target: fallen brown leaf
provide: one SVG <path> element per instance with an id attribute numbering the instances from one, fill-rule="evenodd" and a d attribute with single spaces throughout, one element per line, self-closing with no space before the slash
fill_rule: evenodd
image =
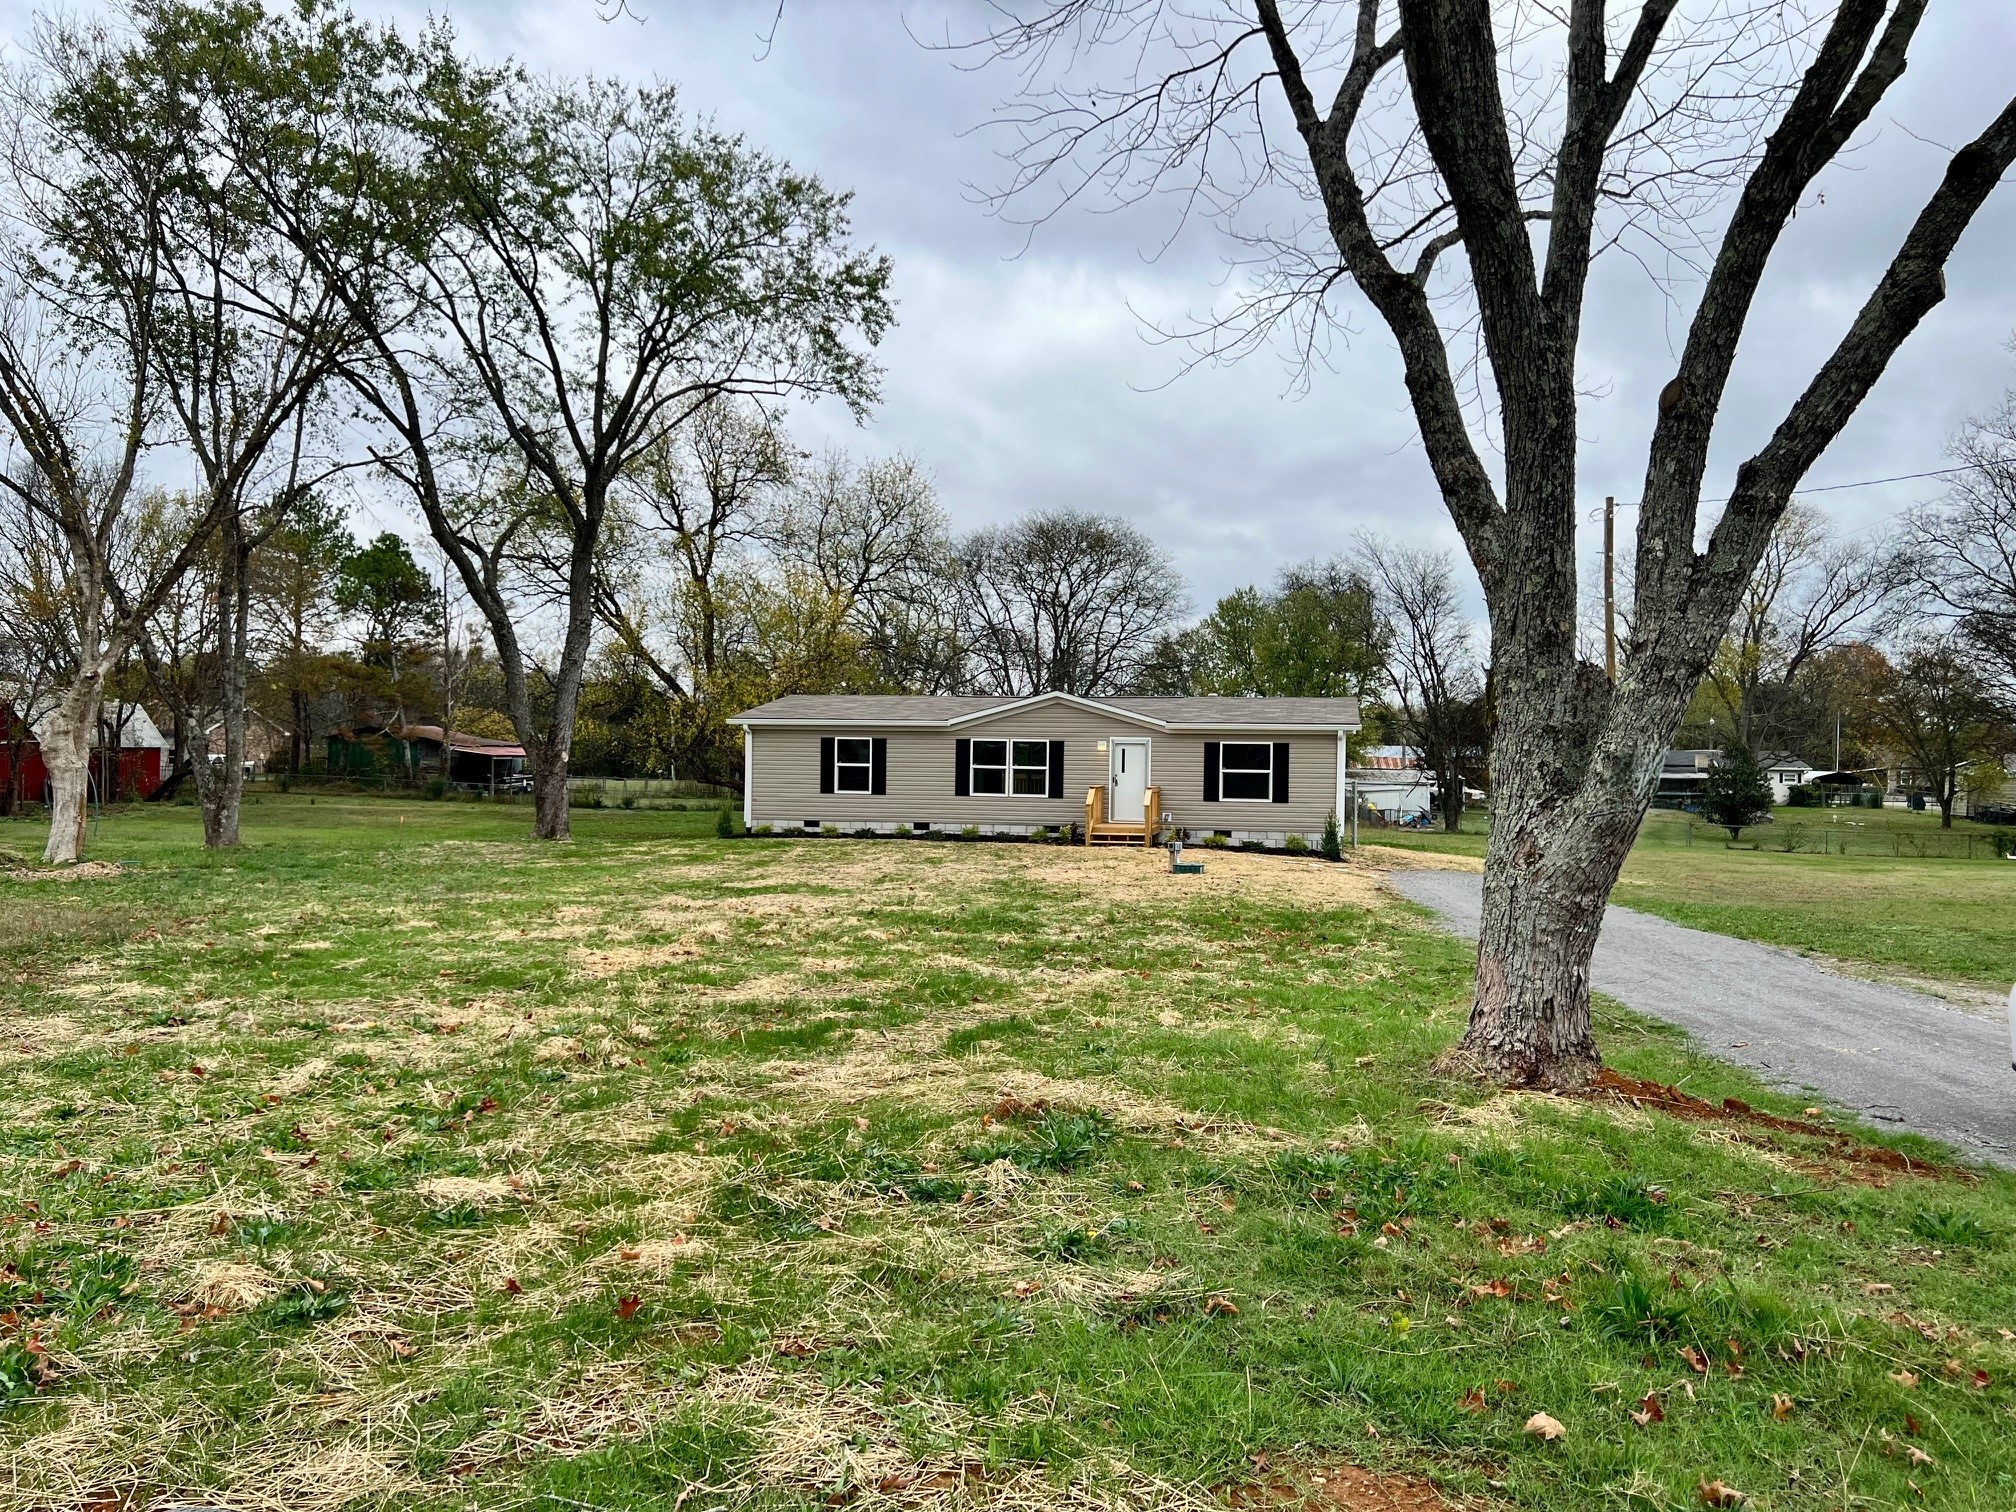
<path id="1" fill-rule="evenodd" d="M 1524 1432 L 1550 1442 L 1560 1439 L 1566 1434 L 1566 1428 L 1559 1420 L 1544 1412 L 1536 1412 L 1527 1419 L 1523 1426 Z"/>
<path id="2" fill-rule="evenodd" d="M 1698 1482 L 1697 1491 L 1699 1498 L 1704 1505 L 1713 1508 L 1728 1508 L 1737 1506 L 1748 1499 L 1745 1494 L 1729 1486 L 1719 1479 L 1711 1480 L 1703 1478 Z"/>
<path id="3" fill-rule="evenodd" d="M 641 1308 L 641 1297 L 636 1294 L 627 1294 L 619 1298 L 615 1310 L 617 1318 L 622 1321 L 630 1321 Z"/>
<path id="4" fill-rule="evenodd" d="M 1790 1417 L 1794 1410 L 1794 1404 L 1791 1398 L 1783 1394 L 1774 1394 L 1772 1398 L 1772 1411 L 1774 1419 L 1784 1420 Z"/>
<path id="5" fill-rule="evenodd" d="M 1656 1392 L 1648 1392 L 1639 1402 L 1636 1410 L 1632 1411 L 1630 1415 L 1633 1422 L 1640 1427 L 1664 1421 L 1665 1417 L 1662 1404 Z"/>

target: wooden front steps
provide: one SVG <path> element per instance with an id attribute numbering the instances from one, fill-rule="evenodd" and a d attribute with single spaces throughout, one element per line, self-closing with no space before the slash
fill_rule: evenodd
<path id="1" fill-rule="evenodd" d="M 1145 824 L 1129 824 L 1108 822 L 1087 830 L 1088 845 L 1113 845 L 1142 846 L 1148 843 Z"/>
<path id="2" fill-rule="evenodd" d="M 1088 790 L 1086 802 L 1085 836 L 1087 846 L 1153 846 L 1157 826 L 1149 821 L 1160 813 L 1160 789 L 1152 786 L 1147 788 L 1144 797 L 1144 819 L 1140 821 L 1114 821 L 1106 816 L 1107 789 L 1102 785 Z"/>

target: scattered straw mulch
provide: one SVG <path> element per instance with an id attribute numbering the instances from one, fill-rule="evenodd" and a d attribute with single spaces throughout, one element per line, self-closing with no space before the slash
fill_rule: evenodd
<path id="1" fill-rule="evenodd" d="M 0 871 L 0 875 L 10 880 L 21 882 L 59 881 L 63 882 L 101 880 L 118 877 L 124 874 L 125 869 L 121 864 L 110 862 L 82 862 L 67 865 L 44 867 L 10 867 Z"/>

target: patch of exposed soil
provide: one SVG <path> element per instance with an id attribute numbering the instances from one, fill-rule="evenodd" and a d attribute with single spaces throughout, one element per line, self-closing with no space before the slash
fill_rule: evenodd
<path id="1" fill-rule="evenodd" d="M 1450 1512 L 1455 1505 L 1430 1481 L 1398 1473 L 1378 1473 L 1350 1465 L 1327 1465 L 1294 1472 L 1277 1480 L 1233 1488 L 1224 1495 L 1233 1512 L 1258 1512 L 1274 1508 L 1340 1509 L 1344 1512 Z"/>
<path id="2" fill-rule="evenodd" d="M 1846 1165 L 1853 1176 L 1865 1180 L 1892 1174 L 1971 1180 L 1973 1175 L 1961 1168 L 1918 1160 L 1896 1150 L 1855 1140 L 1830 1125 L 1769 1114 L 1733 1097 L 1716 1104 L 1671 1086 L 1624 1076 L 1606 1067 L 1577 1095 L 1596 1101 L 1622 1102 L 1636 1108 L 1650 1108 L 1690 1121 L 1713 1122 L 1811 1137 L 1827 1141 L 1830 1156 Z"/>

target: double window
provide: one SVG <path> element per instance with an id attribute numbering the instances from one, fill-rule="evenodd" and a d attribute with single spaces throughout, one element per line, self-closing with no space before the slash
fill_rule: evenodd
<path id="1" fill-rule="evenodd" d="M 976 740 L 972 744 L 971 767 L 972 792 L 977 795 L 1006 795 L 1046 797 L 1049 789 L 1050 742 L 1043 740 Z"/>
<path id="2" fill-rule="evenodd" d="M 1064 742 L 1060 740 L 991 738 L 957 739 L 954 743 L 954 796 L 1005 796 L 1056 799 L 1064 797 Z"/>

